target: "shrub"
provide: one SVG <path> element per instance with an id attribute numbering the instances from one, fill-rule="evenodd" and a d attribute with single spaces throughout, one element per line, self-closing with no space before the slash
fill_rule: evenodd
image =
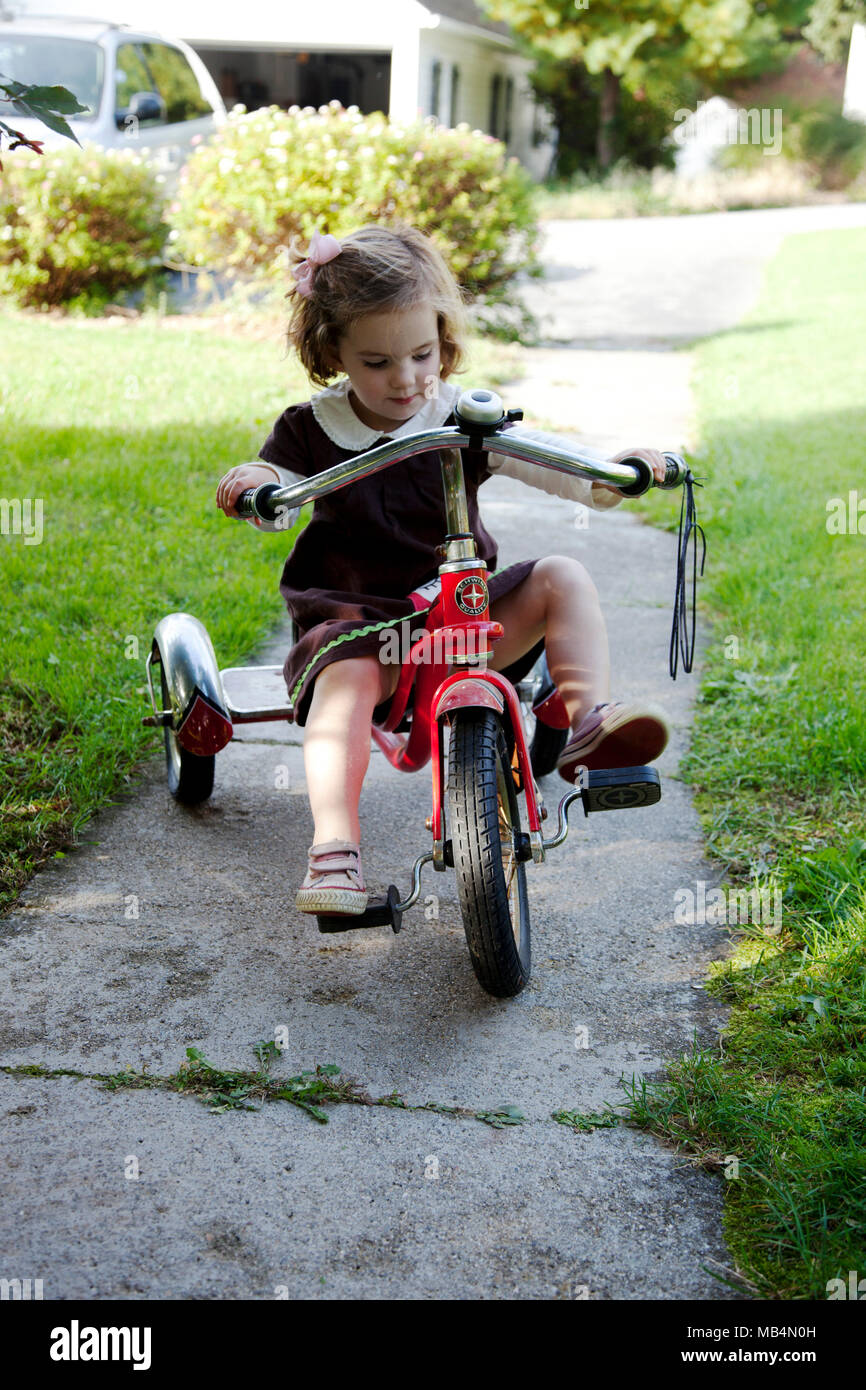
<path id="1" fill-rule="evenodd" d="M 781 105 L 782 114 L 782 160 L 799 169 L 817 188 L 833 191 L 848 189 L 866 169 L 866 126 L 843 116 L 835 106 L 826 102 L 816 107 L 806 107 L 789 100 Z M 768 163 L 777 163 L 776 159 L 769 160 L 759 143 L 743 143 L 728 145 L 720 154 L 720 163 L 727 168 L 757 169 Z"/>
<path id="2" fill-rule="evenodd" d="M 404 125 L 390 122 L 382 113 L 365 115 L 334 102 L 319 108 L 266 108 L 250 113 L 236 106 L 221 131 L 197 148 L 181 174 L 177 197 L 169 210 L 172 245 L 191 264 L 213 270 L 231 270 L 272 280 L 286 276 L 288 263 L 285 249 L 296 234 L 305 246 L 313 230 L 325 228 L 338 237 L 362 225 L 405 219 L 432 237 L 467 291 L 495 303 L 519 271 L 534 272 L 536 227 L 532 205 L 533 181 L 515 158 L 506 158 L 503 144 L 462 124 L 452 131 L 429 120 Z"/>
<path id="3" fill-rule="evenodd" d="M 101 307 L 123 290 L 144 282 L 160 259 L 167 229 L 162 220 L 163 204 L 154 173 L 129 151 L 105 152 L 92 149 L 66 148 L 40 155 L 28 155 L 7 160 L 0 186 L 0 292 L 10 295 L 23 307 Z"/>
<path id="4" fill-rule="evenodd" d="M 796 153 L 819 178 L 821 187 L 829 189 L 843 189 L 853 182 L 866 166 L 866 126 L 848 119 L 839 113 L 817 111 L 804 115 L 793 132 Z"/>

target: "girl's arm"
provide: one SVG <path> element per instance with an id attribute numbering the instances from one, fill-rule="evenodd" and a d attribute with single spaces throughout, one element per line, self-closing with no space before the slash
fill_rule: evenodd
<path id="1" fill-rule="evenodd" d="M 516 478 L 547 493 L 572 500 L 595 510 L 609 510 L 624 500 L 621 493 L 605 484 L 576 476 L 554 471 L 532 462 L 490 452 L 487 456 L 487 468 L 492 473 Z M 518 426 L 520 434 L 532 440 L 566 449 L 580 448 L 581 452 L 602 463 L 611 462 L 606 455 L 573 438 Z M 616 456 L 622 458 L 636 452 L 643 454 L 656 451 L 632 450 L 627 455 Z M 661 470 L 664 477 L 664 464 L 659 455 Z"/>

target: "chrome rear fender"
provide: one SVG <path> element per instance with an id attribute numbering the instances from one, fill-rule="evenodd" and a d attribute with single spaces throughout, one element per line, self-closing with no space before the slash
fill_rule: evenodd
<path id="1" fill-rule="evenodd" d="M 233 728 L 214 650 L 207 630 L 199 620 L 187 613 L 172 613 L 162 618 L 155 629 L 150 661 L 159 661 L 163 669 L 172 715 L 171 725 L 181 746 L 199 756 L 208 756 L 221 750 L 232 738 Z"/>

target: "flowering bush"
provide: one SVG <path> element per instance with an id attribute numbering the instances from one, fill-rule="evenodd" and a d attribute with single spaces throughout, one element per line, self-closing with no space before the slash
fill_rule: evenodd
<path id="1" fill-rule="evenodd" d="M 0 292 L 13 296 L 24 307 L 74 306 L 88 308 L 102 306 L 122 290 L 143 282 L 160 260 L 167 229 L 161 219 L 163 205 L 155 175 L 130 152 L 108 152 L 70 147 L 40 155 L 18 155 L 7 163 L 0 188 Z"/>
<path id="2" fill-rule="evenodd" d="M 177 196 L 169 211 L 172 248 L 191 264 L 213 270 L 229 269 L 270 279 L 285 277 L 288 267 L 286 248 L 296 233 L 305 247 L 313 230 L 324 228 L 338 237 L 364 224 L 403 218 L 431 236 L 468 292 L 496 300 L 516 274 L 536 266 L 532 182 L 517 160 L 506 158 L 503 144 L 462 124 L 452 131 L 430 120 L 404 125 L 391 122 L 381 112 L 367 115 L 334 102 L 319 108 L 266 108 L 250 113 L 236 106 L 222 129 L 196 149 L 181 174 Z"/>

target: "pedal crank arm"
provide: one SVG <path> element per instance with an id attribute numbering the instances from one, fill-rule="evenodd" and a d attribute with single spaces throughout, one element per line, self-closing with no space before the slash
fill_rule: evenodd
<path id="1" fill-rule="evenodd" d="M 544 853 L 562 844 L 566 838 L 568 831 L 568 812 L 574 802 L 582 798 L 582 791 L 577 789 L 568 793 L 560 800 L 557 813 L 558 821 L 557 832 L 552 838 L 542 840 L 542 846 Z"/>
<path id="2" fill-rule="evenodd" d="M 420 891 L 420 880 L 421 870 L 425 863 L 433 862 L 433 853 L 428 851 L 418 857 L 413 866 L 412 890 L 407 898 L 403 901 L 398 903 L 397 907 L 401 913 L 405 912 L 417 901 Z"/>

